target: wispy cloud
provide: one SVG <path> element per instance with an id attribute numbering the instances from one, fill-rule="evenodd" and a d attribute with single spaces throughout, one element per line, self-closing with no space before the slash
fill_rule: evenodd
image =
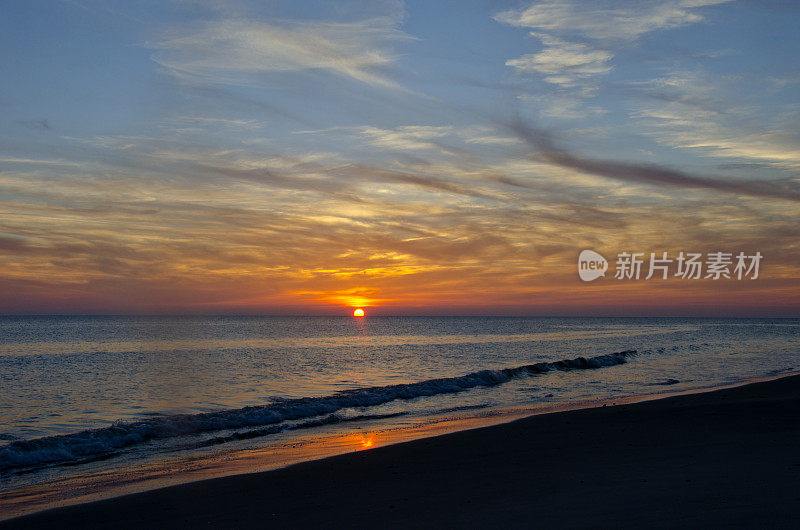
<path id="1" fill-rule="evenodd" d="M 106 165 L 86 166 L 52 176 L 47 167 L 27 166 L 0 174 L 0 259 L 4 273 L 0 288 L 13 285 L 27 296 L 3 301 L 20 309 L 48 303 L 56 291 L 84 310 L 106 310 L 114 300 L 116 310 L 147 311 L 154 301 L 142 292 L 160 292 L 158 309 L 210 307 L 214 310 L 275 308 L 365 303 L 462 307 L 480 297 L 481 303 L 526 305 L 535 299 L 546 305 L 565 298 L 574 282 L 575 248 L 616 248 L 634 239 L 643 248 L 701 247 L 719 243 L 757 248 L 788 264 L 797 256 L 786 244 L 798 231 L 786 215 L 785 201 L 771 201 L 770 215 L 737 199 L 735 209 L 723 198 L 709 204 L 697 194 L 667 198 L 671 208 L 653 207 L 654 192 L 637 195 L 621 187 L 630 182 L 678 190 L 688 188 L 732 191 L 754 201 L 752 189 L 735 190 L 676 172 L 656 174 L 623 162 L 598 162 L 555 148 L 547 133 L 520 126 L 509 133 L 511 150 L 495 158 L 453 157 L 411 146 L 423 159 L 396 158 L 397 144 L 370 144 L 370 149 L 389 155 L 382 164 L 370 165 L 341 153 L 306 153 L 290 156 L 256 150 L 207 148 L 182 144 L 174 139 L 113 141 L 106 136 L 93 147 Z M 496 126 L 445 127 L 407 126 L 383 130 L 419 139 L 447 140 L 465 149 L 475 137 L 506 138 Z M 721 229 L 715 224 L 736 214 L 741 223 Z M 354 127 L 338 140 L 361 136 L 366 127 Z M 685 205 L 685 213 L 675 219 L 676 204 Z M 532 148 L 542 156 L 529 159 L 523 155 Z"/>
<path id="2" fill-rule="evenodd" d="M 174 121 L 181 122 L 195 123 L 201 125 L 206 125 L 228 127 L 240 127 L 250 129 L 255 129 L 263 126 L 254 120 L 231 119 L 200 116 L 177 116 Z"/>
<path id="3" fill-rule="evenodd" d="M 655 104 L 646 101 L 636 106 L 630 115 L 644 132 L 661 144 L 672 147 L 691 150 L 700 155 L 746 163 L 754 163 L 796 171 L 800 169 L 800 136 L 786 122 L 787 117 L 797 113 L 794 104 L 773 104 L 771 115 L 764 112 L 764 105 L 752 101 L 752 94 L 748 94 L 741 88 L 733 94 L 728 93 L 737 79 L 731 76 L 720 79 L 698 70 L 690 71 L 674 71 L 645 83 L 639 84 L 637 88 L 642 94 L 653 97 Z"/>
<path id="4" fill-rule="evenodd" d="M 704 19 L 698 8 L 725 3 L 732 0 L 660 0 L 645 2 L 635 0 L 586 2 L 577 0 L 544 0 L 535 2 L 526 8 L 509 10 L 500 13 L 495 16 L 497 20 L 514 26 L 532 28 L 539 31 L 557 34 L 571 34 L 599 41 L 634 40 L 649 32 L 677 27 L 700 22 Z"/>
<path id="5" fill-rule="evenodd" d="M 360 132 L 375 146 L 403 150 L 441 150 L 441 145 L 436 140 L 446 137 L 452 132 L 453 128 L 448 126 L 402 126 L 396 129 L 388 130 L 375 127 L 363 127 Z"/>
<path id="6" fill-rule="evenodd" d="M 547 132 L 530 128 L 520 121 L 509 123 L 510 128 L 538 152 L 537 156 L 546 161 L 582 172 L 611 179 L 658 186 L 708 189 L 751 196 L 779 199 L 800 202 L 800 186 L 789 180 L 778 181 L 772 180 L 736 180 L 697 175 L 654 164 L 642 164 L 609 160 L 603 160 L 584 157 L 556 147 Z"/>
<path id="7" fill-rule="evenodd" d="M 544 80 L 550 83 L 567 87 L 574 87 L 595 75 L 604 74 L 611 70 L 609 63 L 613 55 L 607 51 L 593 49 L 585 44 L 567 42 L 561 39 L 544 34 L 531 34 L 539 37 L 545 48 L 540 53 L 525 55 L 517 59 L 507 60 L 506 65 L 511 66 L 524 73 L 537 72 L 545 75 Z"/>
<path id="8" fill-rule="evenodd" d="M 412 38 L 397 28 L 397 21 L 386 16 L 355 22 L 338 22 L 299 20 L 277 20 L 265 21 L 238 19 L 224 19 L 175 28 L 162 38 L 151 42 L 150 46 L 157 50 L 152 58 L 169 71 L 179 77 L 225 84 L 263 84 L 269 75 L 305 71 L 322 71 L 372 86 L 404 91 L 402 86 L 388 77 L 384 70 L 398 58 L 391 48 L 395 43 Z"/>
<path id="9" fill-rule="evenodd" d="M 635 41 L 647 33 L 697 23 L 705 20 L 697 8 L 724 3 L 730 0 L 661 0 L 653 2 L 624 1 L 606 2 L 584 2 L 573 0 L 543 0 L 535 2 L 526 8 L 508 10 L 494 15 L 497 21 L 517 27 L 531 28 L 529 35 L 536 38 L 542 43 L 542 49 L 538 52 L 507 60 L 506 65 L 514 68 L 521 74 L 540 73 L 546 82 L 556 85 L 562 89 L 577 89 L 580 96 L 592 96 L 596 89 L 598 78 L 609 73 L 613 67 L 614 54 L 608 49 L 622 43 Z"/>

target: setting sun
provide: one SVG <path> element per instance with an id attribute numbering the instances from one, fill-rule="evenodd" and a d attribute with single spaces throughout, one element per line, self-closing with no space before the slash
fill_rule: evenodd
<path id="1" fill-rule="evenodd" d="M 365 316 L 365 312 L 364 311 L 362 308 L 358 308 L 353 311 L 353 316 L 356 317 L 363 317 Z"/>

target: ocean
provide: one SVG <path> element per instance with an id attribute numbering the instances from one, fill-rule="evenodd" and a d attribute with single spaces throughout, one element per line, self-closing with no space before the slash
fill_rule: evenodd
<path id="1" fill-rule="evenodd" d="M 83 495 L 104 493 L 97 476 L 113 485 L 142 471 L 142 485 L 154 477 L 190 480 L 197 469 L 212 469 L 207 475 L 261 469 L 329 453 L 308 451 L 316 440 L 357 435 L 364 449 L 387 433 L 422 431 L 435 424 L 471 425 L 489 417 L 496 421 L 562 406 L 717 387 L 794 372 L 800 369 L 800 319 L 429 317 L 0 317 L 0 504 L 18 510 L 70 501 L 63 489 L 57 498 L 32 495 L 39 484 L 84 484 Z M 218 465 L 254 451 L 260 456 L 239 467 Z M 265 457 L 272 448 L 282 455 L 279 461 Z M 332 453 L 350 449 L 342 444 Z"/>

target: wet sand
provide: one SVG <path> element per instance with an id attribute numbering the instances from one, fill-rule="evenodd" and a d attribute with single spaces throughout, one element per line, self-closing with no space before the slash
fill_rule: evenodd
<path id="1" fill-rule="evenodd" d="M 639 403 L 540 415 L 501 425 L 465 431 L 307 462 L 274 471 L 213 479 L 47 511 L 0 523 L 0 528 L 276 528 L 385 527 L 644 528 L 724 527 L 800 528 L 800 375 L 740 387 Z"/>

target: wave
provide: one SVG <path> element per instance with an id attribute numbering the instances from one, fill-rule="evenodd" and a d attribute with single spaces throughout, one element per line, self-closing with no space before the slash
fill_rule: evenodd
<path id="1" fill-rule="evenodd" d="M 318 420 L 303 422 L 303 426 L 309 427 L 338 421 L 333 414 L 343 409 L 372 407 L 396 400 L 404 400 L 465 391 L 473 388 L 497 386 L 516 378 L 527 377 L 556 370 L 563 371 L 601 368 L 625 363 L 636 351 L 630 350 L 587 358 L 582 357 L 552 362 L 544 362 L 497 370 L 484 370 L 457 377 L 432 379 L 419 382 L 346 390 L 327 396 L 283 400 L 264 405 L 205 413 L 159 416 L 133 422 L 119 422 L 109 427 L 86 430 L 77 433 L 17 441 L 0 448 L 0 471 L 49 464 L 63 464 L 102 456 L 130 447 L 152 441 L 233 429 L 262 427 L 253 432 L 253 436 L 266 435 L 298 427 L 287 425 L 281 428 L 278 423 L 322 417 Z M 239 438 L 235 434 L 211 439 L 218 443 Z M 251 437 L 246 434 L 238 436 Z"/>
<path id="2" fill-rule="evenodd" d="M 340 415 L 334 414 L 289 425 L 283 425 L 271 426 L 243 431 L 237 431 L 227 435 L 213 437 L 198 444 L 197 447 L 206 447 L 234 441 L 249 439 L 277 433 L 285 431 L 324 426 L 334 424 L 356 422 L 360 421 L 392 418 L 406 415 L 408 412 L 396 412 L 397 413 L 359 415 L 351 417 L 345 417 Z"/>

